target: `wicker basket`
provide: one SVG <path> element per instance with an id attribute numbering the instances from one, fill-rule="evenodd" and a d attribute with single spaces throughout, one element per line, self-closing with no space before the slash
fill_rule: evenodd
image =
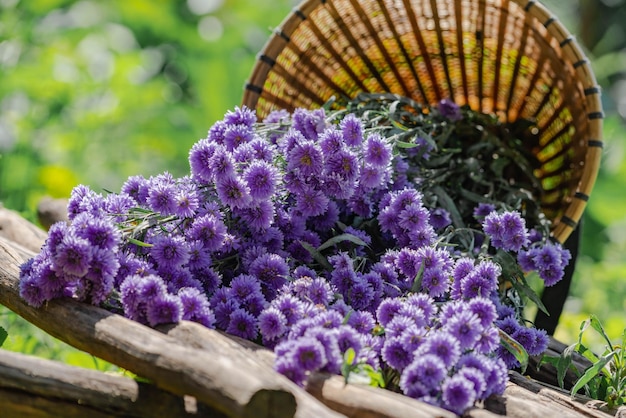
<path id="1" fill-rule="evenodd" d="M 554 238 L 564 242 L 579 222 L 596 178 L 602 150 L 602 112 L 599 89 L 589 63 L 574 39 L 563 26 L 544 6 L 533 0 L 306 0 L 289 14 L 268 42 L 259 56 L 244 94 L 243 105 L 256 109 L 260 119 L 274 109 L 312 108 L 321 106 L 332 97 L 352 98 L 360 92 L 390 92 L 410 97 L 421 103 L 434 104 L 444 98 L 452 98 L 458 104 L 468 104 L 475 110 L 496 113 L 502 120 L 535 119 L 539 130 L 540 142 L 526 145 L 542 164 L 535 174 L 544 189 L 539 191 L 543 210 L 554 222 Z"/>

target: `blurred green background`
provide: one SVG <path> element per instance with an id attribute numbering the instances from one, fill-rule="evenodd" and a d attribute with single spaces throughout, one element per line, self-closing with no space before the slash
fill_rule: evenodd
<path id="1" fill-rule="evenodd" d="M 129 175 L 141 174 L 147 176 L 168 170 L 176 176 L 188 173 L 187 151 L 227 111 L 240 103 L 244 85 L 259 50 L 296 2 L 292 0 L 0 0 L 0 203 L 34 220 L 35 207 L 43 196 L 66 197 L 74 186 L 82 182 L 97 190 L 117 190 Z M 605 150 L 600 175 L 585 214 L 582 249 L 571 295 L 555 337 L 567 343 L 574 342 L 581 321 L 594 312 L 607 326 L 609 335 L 617 337 L 626 325 L 626 162 L 624 158 L 626 106 L 626 17 L 626 0 L 545 0 L 545 5 L 559 17 L 584 47 L 604 92 L 605 124 Z M 0 306 L 0 323 L 10 334 L 3 348 L 30 353 L 92 367 L 108 368 L 83 353 L 77 353 L 29 325 Z"/>

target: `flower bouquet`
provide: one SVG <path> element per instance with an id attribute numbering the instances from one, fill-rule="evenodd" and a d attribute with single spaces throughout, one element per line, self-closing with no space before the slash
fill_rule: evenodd
<path id="1" fill-rule="evenodd" d="M 340 104 L 341 110 L 296 108 L 293 112 L 273 111 L 260 123 L 254 111 L 243 106 L 228 112 L 189 152 L 190 174 L 177 178 L 166 172 L 149 178 L 130 176 L 118 193 L 99 194 L 83 184 L 73 189 L 68 207 L 70 221 L 54 224 L 40 253 L 21 267 L 20 294 L 30 305 L 39 306 L 54 298 L 70 297 L 105 308 L 152 327 L 189 319 L 275 350 L 275 369 L 301 386 L 315 372 L 341 373 L 348 382 L 382 386 L 460 414 L 476 402 L 504 391 L 509 369 L 525 367 L 529 355 L 540 355 L 549 343 L 545 332 L 526 325 L 522 314 L 527 301 L 541 305 L 524 274 L 534 270 L 548 287 L 559 281 L 571 255 L 550 238 L 551 223 L 538 207 L 533 169 L 538 162 L 520 145 L 536 134 L 530 121 L 503 123 L 498 118 L 443 100 L 435 106 L 423 106 L 407 98 L 390 94 L 363 94 Z"/>

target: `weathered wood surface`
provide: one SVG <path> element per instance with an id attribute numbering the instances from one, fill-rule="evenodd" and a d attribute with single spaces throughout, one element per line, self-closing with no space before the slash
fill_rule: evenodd
<path id="1" fill-rule="evenodd" d="M 4 239 L 0 239 L 0 302 L 41 329 L 73 346 L 151 380 L 159 387 L 178 395 L 190 395 L 230 416 L 253 417 L 293 417 L 297 408 L 299 417 L 319 417 L 318 409 L 310 408 L 316 400 L 298 405 L 296 401 L 296 392 L 300 398 L 308 395 L 285 377 L 277 373 L 271 368 L 236 350 L 225 352 L 215 352 L 199 351 L 157 331 L 99 308 L 68 299 L 50 301 L 44 306 L 38 309 L 28 306 L 19 296 L 18 285 L 19 265 L 29 256 Z M 332 412 L 328 409 L 328 416 L 333 416 Z"/>
<path id="2" fill-rule="evenodd" d="M 54 361 L 41 359 L 0 349 L 0 409 L 2 417 L 58 417 L 61 410 L 64 417 L 100 417 L 121 416 L 133 418 L 156 416 L 171 417 L 192 417 L 205 416 L 226 417 L 222 414 L 196 403 L 194 399 L 181 397 L 159 389 L 152 385 L 119 375 L 114 375 L 67 365 Z"/>
<path id="3" fill-rule="evenodd" d="M 47 234 L 44 230 L 29 222 L 14 211 L 3 207 L 0 205 L 0 237 L 4 237 L 8 240 L 34 252 L 38 252 L 45 241 Z"/>

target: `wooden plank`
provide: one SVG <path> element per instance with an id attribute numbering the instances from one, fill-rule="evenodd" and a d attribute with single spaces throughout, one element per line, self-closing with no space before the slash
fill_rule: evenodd
<path id="1" fill-rule="evenodd" d="M 245 355 L 245 352 L 211 353 L 195 350 L 155 330 L 99 308 L 68 299 L 50 301 L 39 309 L 28 306 L 19 296 L 18 286 L 19 266 L 29 256 L 4 239 L 0 239 L 0 302 L 41 329 L 79 349 L 118 365 L 152 381 L 159 387 L 179 395 L 190 395 L 230 416 L 253 417 L 267 417 L 294 416 L 297 407 L 294 393 L 301 389 L 269 367 Z"/>
<path id="2" fill-rule="evenodd" d="M 58 417 L 61 410 L 66 417 L 98 417 L 103 416 L 145 417 L 156 416 L 189 417 L 208 414 L 218 417 L 226 417 L 219 412 L 197 404 L 194 399 L 184 398 L 159 389 L 150 384 L 137 381 L 131 378 L 67 365 L 57 362 L 33 357 L 0 349 L 0 401 L 3 417 Z"/>
<path id="3" fill-rule="evenodd" d="M 38 252 L 41 248 L 47 236 L 46 232 L 40 228 L 29 222 L 14 211 L 3 207 L 0 205 L 0 236 L 21 246 L 34 252 Z"/>

